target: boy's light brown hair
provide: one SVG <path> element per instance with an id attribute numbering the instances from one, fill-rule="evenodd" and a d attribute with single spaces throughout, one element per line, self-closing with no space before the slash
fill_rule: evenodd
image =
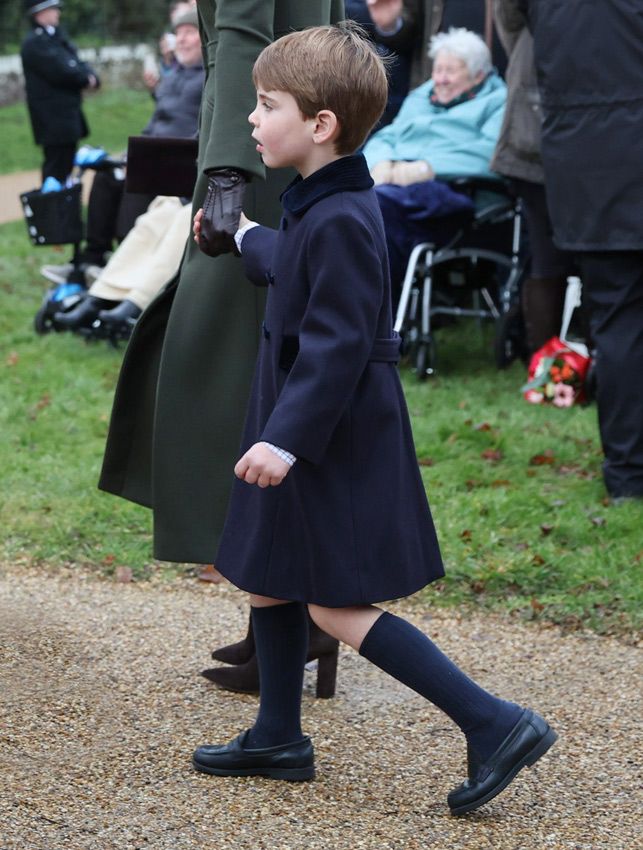
<path id="1" fill-rule="evenodd" d="M 336 152 L 341 155 L 352 154 L 360 147 L 384 110 L 388 95 L 388 83 L 384 63 L 362 29 L 351 22 L 346 21 L 336 25 L 314 27 L 285 35 L 264 49 L 257 59 L 253 69 L 253 81 L 256 87 L 269 91 L 285 91 L 293 96 L 303 116 L 311 118 L 324 109 L 331 110 L 337 117 L 340 129 L 335 144 Z"/>

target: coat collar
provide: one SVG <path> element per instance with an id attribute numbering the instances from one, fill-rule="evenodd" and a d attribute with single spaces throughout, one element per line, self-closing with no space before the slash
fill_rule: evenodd
<path id="1" fill-rule="evenodd" d="M 301 215 L 317 202 L 331 195 L 344 191 L 366 190 L 374 185 L 365 159 L 362 153 L 343 157 L 328 164 L 312 174 L 304 180 L 300 175 L 287 187 L 281 197 L 284 209 L 296 215 Z"/>

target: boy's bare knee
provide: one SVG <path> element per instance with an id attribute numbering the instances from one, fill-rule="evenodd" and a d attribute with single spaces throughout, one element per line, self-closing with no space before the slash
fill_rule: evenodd
<path id="1" fill-rule="evenodd" d="M 332 610 L 315 604 L 309 603 L 307 607 L 311 618 L 316 625 L 321 629 L 330 633 L 330 629 L 329 627 L 332 617 Z"/>

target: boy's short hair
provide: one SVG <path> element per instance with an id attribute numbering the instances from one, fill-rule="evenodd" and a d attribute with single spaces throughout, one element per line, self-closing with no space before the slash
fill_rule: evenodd
<path id="1" fill-rule="evenodd" d="M 339 134 L 335 142 L 336 152 L 341 155 L 352 154 L 360 147 L 384 110 L 388 95 L 388 83 L 384 63 L 362 29 L 351 22 L 344 21 L 336 25 L 313 27 L 285 35 L 264 49 L 257 59 L 253 69 L 253 82 L 267 91 L 285 91 L 293 96 L 302 114 L 309 119 L 324 109 L 331 110 L 338 118 Z"/>

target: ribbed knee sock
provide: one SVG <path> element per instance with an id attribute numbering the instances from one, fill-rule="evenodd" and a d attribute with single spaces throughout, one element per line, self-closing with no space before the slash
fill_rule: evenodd
<path id="1" fill-rule="evenodd" d="M 302 688 L 308 641 L 308 619 L 305 605 L 298 603 L 288 603 L 265 607 L 251 607 L 251 613 L 260 679 L 260 703 L 258 715 L 247 739 L 246 746 L 250 748 L 261 748 L 280 745 L 299 740 L 303 737 L 300 723 Z"/>
<path id="2" fill-rule="evenodd" d="M 447 714 L 463 731 L 469 744 L 481 760 L 485 761 L 497 748 L 519 719 L 523 709 L 490 694 L 470 679 L 451 662 L 426 635 L 404 620 L 385 611 L 369 630 L 360 647 L 360 654 L 380 668 L 430 701 Z"/>

